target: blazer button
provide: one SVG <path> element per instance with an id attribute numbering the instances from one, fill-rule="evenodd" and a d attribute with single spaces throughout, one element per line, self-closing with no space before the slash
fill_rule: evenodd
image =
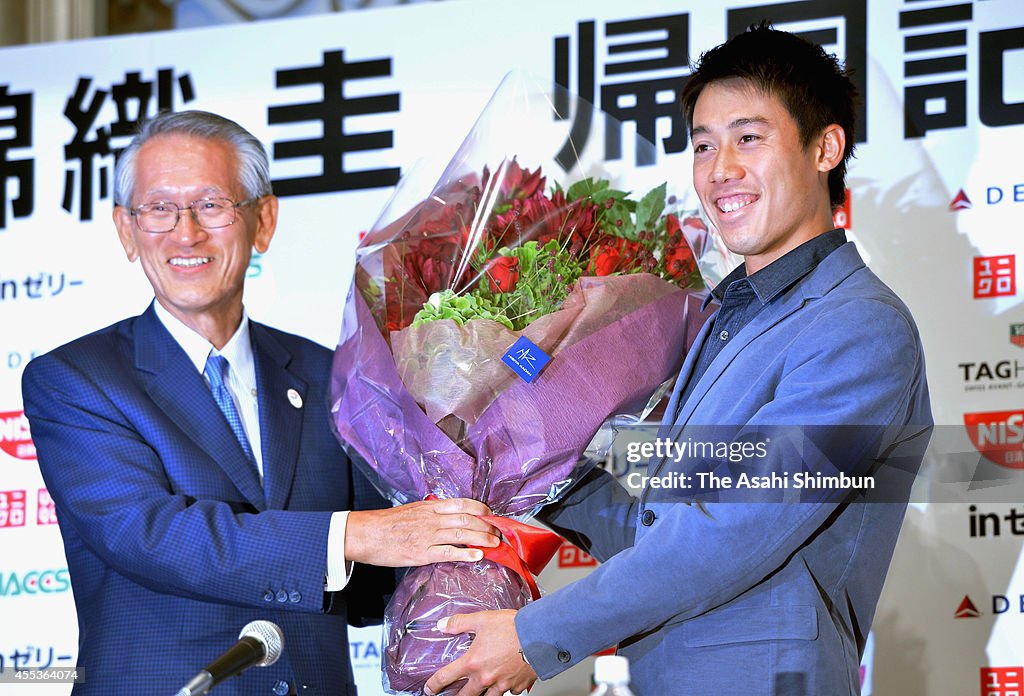
<path id="1" fill-rule="evenodd" d="M 289 692 L 289 686 L 288 682 L 283 680 L 278 680 L 274 685 L 272 689 L 273 693 L 277 696 L 286 696 Z"/>
<path id="2" fill-rule="evenodd" d="M 557 654 L 557 660 L 563 663 L 568 663 L 571 659 L 571 655 L 568 651 L 564 650 L 560 650 Z"/>
<path id="3" fill-rule="evenodd" d="M 641 519 L 641 523 L 645 526 L 649 527 L 655 522 L 656 516 L 653 510 L 647 509 L 642 514 Z"/>
<path id="4" fill-rule="evenodd" d="M 266 590 L 263 596 L 264 601 L 269 602 L 274 601 L 275 597 L 275 593 L 271 590 Z"/>
<path id="5" fill-rule="evenodd" d="M 289 601 L 294 604 L 300 603 L 302 598 L 301 592 L 294 590 L 289 593 Z"/>
<path id="6" fill-rule="evenodd" d="M 276 600 L 281 603 L 287 602 L 288 598 L 288 593 L 283 589 L 276 592 Z"/>

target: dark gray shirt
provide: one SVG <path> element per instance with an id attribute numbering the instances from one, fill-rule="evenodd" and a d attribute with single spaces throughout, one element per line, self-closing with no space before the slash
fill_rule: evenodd
<path id="1" fill-rule="evenodd" d="M 761 310 L 812 271 L 828 255 L 847 242 L 844 229 L 838 228 L 817 236 L 792 250 L 752 275 L 747 276 L 745 264 L 741 264 L 717 285 L 705 301 L 704 308 L 713 299 L 717 299 L 721 305 L 699 354 L 691 377 L 678 404 L 683 405 L 696 384 L 718 354 Z"/>

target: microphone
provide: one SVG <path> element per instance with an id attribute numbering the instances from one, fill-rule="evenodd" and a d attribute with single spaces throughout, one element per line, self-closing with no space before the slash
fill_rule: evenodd
<path id="1" fill-rule="evenodd" d="M 283 652 L 284 640 L 282 630 L 275 624 L 266 620 L 256 620 L 246 625 L 240 633 L 238 642 L 201 671 L 177 692 L 176 696 L 200 696 L 208 693 L 213 687 L 253 666 L 265 667 L 274 664 Z"/>

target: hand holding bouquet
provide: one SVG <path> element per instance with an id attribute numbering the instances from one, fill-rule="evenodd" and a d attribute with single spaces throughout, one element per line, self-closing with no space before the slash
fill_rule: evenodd
<path id="1" fill-rule="evenodd" d="M 496 154 L 480 146 L 480 132 L 489 132 L 486 113 L 434 189 L 367 234 L 357 252 L 357 267 L 334 364 L 331 394 L 335 429 L 355 460 L 365 462 L 379 488 L 396 503 L 435 497 L 471 497 L 485 502 L 497 516 L 524 518 L 557 498 L 581 474 L 581 455 L 603 422 L 616 414 L 640 411 L 658 387 L 674 376 L 700 324 L 701 276 L 686 237 L 707 234 L 701 219 L 678 215 L 663 183 L 640 197 L 576 170 L 551 183 L 541 167 L 551 156 L 506 151 Z M 484 609 L 519 608 L 538 593 L 532 577 L 558 547 L 558 540 L 520 522 L 495 520 L 510 542 L 477 564 L 445 563 L 412 570 L 399 586 L 385 616 L 385 687 L 393 692 L 418 693 L 427 677 L 468 648 L 468 636 L 446 636 L 435 629 L 439 618 Z"/>

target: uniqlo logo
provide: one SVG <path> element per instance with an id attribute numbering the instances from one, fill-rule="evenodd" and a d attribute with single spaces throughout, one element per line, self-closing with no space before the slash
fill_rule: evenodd
<path id="1" fill-rule="evenodd" d="M 597 566 L 597 561 L 593 557 L 567 542 L 560 547 L 558 555 L 558 568 L 587 567 Z"/>
<path id="2" fill-rule="evenodd" d="M 58 522 L 54 503 L 46 488 L 38 489 L 37 496 L 37 525 L 52 525 Z"/>
<path id="3" fill-rule="evenodd" d="M 980 668 L 981 676 L 981 696 L 1024 696 L 1024 667 L 984 667 Z"/>
<path id="4" fill-rule="evenodd" d="M 974 298 L 979 299 L 1008 296 L 1014 296 L 1016 292 L 1015 267 L 1015 255 L 1001 255 L 1003 256 L 974 257 Z"/>
<path id="5" fill-rule="evenodd" d="M 26 514 L 26 490 L 18 490 L 16 491 L 0 491 L 0 528 L 17 527 L 25 526 Z"/>

